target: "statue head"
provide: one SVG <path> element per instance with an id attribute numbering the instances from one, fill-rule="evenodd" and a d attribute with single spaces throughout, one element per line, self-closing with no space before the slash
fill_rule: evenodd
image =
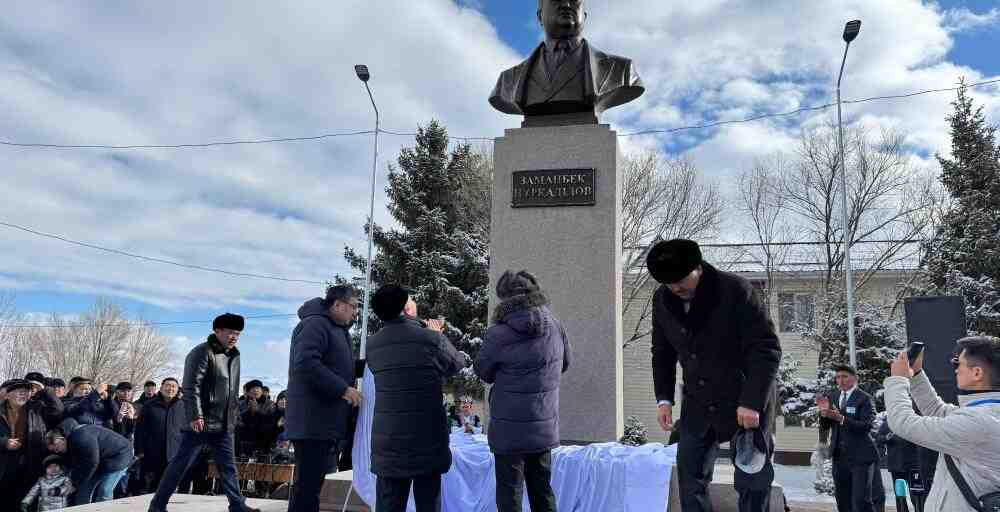
<path id="1" fill-rule="evenodd" d="M 566 39 L 578 37 L 582 34 L 587 15 L 584 6 L 584 0 L 538 0 L 538 7 L 537 16 L 548 38 L 555 39 Z"/>

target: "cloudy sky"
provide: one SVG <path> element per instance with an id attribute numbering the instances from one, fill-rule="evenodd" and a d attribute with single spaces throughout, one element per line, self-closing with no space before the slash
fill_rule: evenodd
<path id="1" fill-rule="evenodd" d="M 168 145 L 350 133 L 373 129 L 373 115 L 364 86 L 354 77 L 353 64 L 368 64 L 384 128 L 407 133 L 436 118 L 456 137 L 497 137 L 520 120 L 491 110 L 486 100 L 499 71 L 522 60 L 540 40 L 535 0 L 340 0 L 280 4 L 225 2 L 116 3 L 16 2 L 6 5 L 0 33 L 0 142 L 72 145 Z M 0 145 L 0 222 L 137 254 L 211 268 L 321 282 L 338 273 L 350 275 L 342 256 L 345 245 L 363 248 L 372 135 L 347 135 L 300 142 L 169 149 L 61 149 Z M 1000 78 L 1000 10 L 994 1 L 838 0 L 722 1 L 588 0 L 587 38 L 600 49 L 634 58 L 648 90 L 642 99 L 608 113 L 604 120 L 620 133 L 685 126 L 791 110 L 831 101 L 843 46 L 840 36 L 845 20 L 863 19 L 862 33 L 851 49 L 843 93 L 845 100 L 953 86 L 961 76 L 972 82 Z M 321 284 L 239 277 L 148 262 L 81 247 L 0 225 L 0 291 L 15 292 L 20 312 L 78 314 L 103 295 L 120 302 L 132 316 L 158 322 L 205 320 L 227 310 L 250 316 L 292 314 L 304 299 L 322 293 Z M 708 176 L 721 180 L 760 156 L 791 148 L 798 132 L 835 114 L 829 111 L 724 127 L 620 139 L 624 149 L 652 148 L 692 157 Z M 847 119 L 903 130 L 918 160 L 949 148 L 945 118 L 953 93 L 935 93 L 908 99 L 849 105 Z M 250 320 L 243 338 L 244 374 L 283 386 L 292 316 Z M 161 325 L 180 354 L 208 334 L 209 324 Z M 412 145 L 412 136 L 381 136 L 379 182 L 402 146 Z M 973 92 L 993 120 L 1000 120 L 1000 87 L 993 85 Z M 376 218 L 387 222 L 380 186 Z"/>

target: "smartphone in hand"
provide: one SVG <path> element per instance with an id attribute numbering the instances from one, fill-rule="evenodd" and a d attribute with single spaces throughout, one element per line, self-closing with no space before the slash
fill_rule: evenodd
<path id="1" fill-rule="evenodd" d="M 916 360 L 922 352 L 925 346 L 923 342 L 912 342 L 907 351 L 907 356 L 909 363 L 912 368 Z"/>

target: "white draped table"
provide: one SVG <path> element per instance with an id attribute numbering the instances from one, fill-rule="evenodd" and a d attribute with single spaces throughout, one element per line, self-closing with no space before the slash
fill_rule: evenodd
<path id="1" fill-rule="evenodd" d="M 676 447 L 653 443 L 638 447 L 625 446 L 618 443 L 602 443 L 583 446 L 563 446 L 552 451 L 552 483 L 559 512 L 636 512 L 665 511 L 667 506 L 671 471 L 676 459 Z M 450 438 L 454 464 L 442 480 L 442 511 L 447 512 L 495 512 L 495 486 L 494 461 L 484 435 L 453 433 Z M 355 492 L 373 509 L 375 502 L 375 475 L 370 472 L 371 425 L 374 408 L 374 381 L 371 373 L 366 369 L 362 387 L 364 399 L 357 426 L 352 457 L 354 462 L 353 481 Z M 411 497 L 408 511 L 415 511 Z M 525 497 L 524 511 L 530 510 Z"/>

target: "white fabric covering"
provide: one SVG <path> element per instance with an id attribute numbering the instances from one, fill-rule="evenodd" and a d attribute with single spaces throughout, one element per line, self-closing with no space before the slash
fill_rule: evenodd
<path id="1" fill-rule="evenodd" d="M 618 443 L 602 443 L 586 446 L 564 446 L 552 451 L 552 483 L 559 512 L 642 512 L 666 510 L 671 470 L 676 458 L 676 447 L 653 443 L 638 447 L 624 446 Z M 450 435 L 453 464 L 442 480 L 442 512 L 487 512 L 496 510 L 494 462 L 485 435 L 454 433 Z M 375 504 L 375 475 L 370 472 L 371 427 L 374 408 L 374 383 L 372 373 L 366 369 L 362 386 L 364 398 L 355 436 L 353 451 L 355 492 L 373 509 Z M 408 511 L 415 512 L 411 495 Z M 525 496 L 524 511 L 530 510 Z"/>

